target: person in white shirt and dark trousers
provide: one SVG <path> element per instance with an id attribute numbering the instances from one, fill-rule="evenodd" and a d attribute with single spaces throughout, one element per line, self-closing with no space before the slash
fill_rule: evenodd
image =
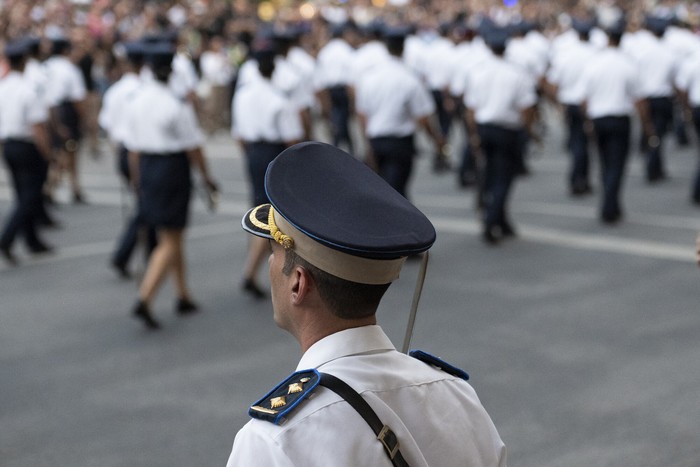
<path id="1" fill-rule="evenodd" d="M 48 120 L 48 110 L 30 81 L 23 73 L 27 55 L 30 47 L 28 40 L 20 39 L 8 44 L 3 52 L 10 65 L 10 72 L 0 83 L 0 139 L 3 143 L 3 152 L 5 161 L 10 173 L 16 197 L 16 205 L 8 217 L 0 237 L 0 256 L 11 265 L 17 265 L 18 261 L 11 249 L 18 233 L 23 236 L 29 251 L 34 254 L 47 253 L 53 249 L 39 239 L 36 229 L 37 218 L 42 202 L 42 189 L 51 149 L 47 126 Z"/>
<path id="2" fill-rule="evenodd" d="M 216 184 L 209 175 L 202 148 L 203 136 L 197 122 L 193 107 L 176 96 L 167 84 L 172 71 L 174 48 L 168 43 L 148 44 L 145 54 L 154 78 L 148 79 L 127 106 L 128 122 L 128 136 L 124 143 L 130 153 L 130 171 L 134 184 L 138 187 L 140 208 L 145 222 L 156 229 L 158 234 L 158 244 L 150 257 L 139 291 L 139 298 L 133 309 L 133 316 L 141 321 L 149 329 L 157 329 L 161 326 L 152 315 L 151 305 L 162 282 L 170 272 L 174 275 L 176 296 L 175 313 L 185 315 L 198 311 L 198 306 L 192 301 L 187 282 L 184 246 L 184 234 L 188 221 L 192 185 L 191 174 L 191 164 L 198 169 L 208 189 L 216 191 Z"/>
<path id="3" fill-rule="evenodd" d="M 482 239 L 489 245 L 495 245 L 504 238 L 513 237 L 516 233 L 507 213 L 507 204 L 514 180 L 521 165 L 520 136 L 522 131 L 531 131 L 537 97 L 534 83 L 520 66 L 505 59 L 505 52 L 509 34 L 506 30 L 493 27 L 483 33 L 484 39 L 491 50 L 490 54 L 470 76 L 464 92 L 464 99 L 469 137 L 475 157 L 483 159 L 484 167 L 481 186 L 484 206 Z"/>
<path id="4" fill-rule="evenodd" d="M 270 162 L 287 147 L 303 139 L 304 131 L 301 116 L 295 103 L 272 83 L 276 60 L 276 49 L 270 41 L 258 40 L 253 43 L 254 50 L 252 63 L 256 63 L 259 76 L 251 72 L 251 78 L 237 89 L 232 102 L 232 135 L 241 145 L 244 150 L 248 177 L 251 187 L 251 205 L 263 204 L 267 199 L 264 183 L 265 172 Z M 247 259 L 244 267 L 242 290 L 258 299 L 265 298 L 265 294 L 256 282 L 260 267 L 269 251 L 267 241 L 257 238 L 252 238 L 249 244 Z"/>
<path id="5" fill-rule="evenodd" d="M 619 47 L 626 23 L 621 19 L 605 28 L 609 42 L 607 47 L 597 54 L 584 73 L 585 90 L 584 107 L 588 118 L 592 120 L 601 163 L 601 179 L 603 188 L 600 218 L 604 224 L 614 224 L 620 221 L 623 216 L 621 193 L 630 147 L 631 116 L 636 109 L 641 119 L 646 138 L 651 141 L 655 138 L 653 126 L 648 116 L 648 106 L 641 93 L 639 79 L 639 68 Z"/>

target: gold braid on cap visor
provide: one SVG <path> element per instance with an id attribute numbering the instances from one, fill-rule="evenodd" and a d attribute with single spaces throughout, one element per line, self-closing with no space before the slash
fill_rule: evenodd
<path id="1" fill-rule="evenodd" d="M 294 247 L 294 240 L 280 231 L 275 222 L 274 215 L 274 208 L 270 206 L 268 217 L 268 225 L 272 236 L 275 241 L 286 249 L 290 249 Z"/>
<path id="2" fill-rule="evenodd" d="M 290 237 L 282 233 L 277 226 L 274 219 L 274 208 L 270 205 L 268 213 L 268 223 L 266 224 L 258 220 L 256 216 L 258 210 L 266 205 L 261 205 L 251 211 L 249 215 L 249 220 L 255 227 L 269 231 L 274 240 L 286 249 L 294 248 L 294 240 Z"/>

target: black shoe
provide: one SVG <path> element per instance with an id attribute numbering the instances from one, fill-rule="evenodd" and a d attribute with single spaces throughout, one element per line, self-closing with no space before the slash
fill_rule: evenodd
<path id="1" fill-rule="evenodd" d="M 252 279 L 245 279 L 242 286 L 243 291 L 250 294 L 254 298 L 259 300 L 266 298 L 265 292 L 260 289 L 255 283 Z"/>
<path id="2" fill-rule="evenodd" d="M 31 254 L 36 255 L 50 254 L 54 252 L 54 248 L 50 246 L 43 243 L 38 243 L 30 246 L 28 248 Z"/>
<path id="3" fill-rule="evenodd" d="M 610 225 L 614 225 L 618 223 L 622 220 L 622 214 L 620 213 L 616 213 L 614 214 L 603 214 L 601 217 L 601 221 L 603 224 Z"/>
<path id="4" fill-rule="evenodd" d="M 116 271 L 120 278 L 125 279 L 130 279 L 133 277 L 132 276 L 126 265 L 115 260 L 110 261 L 110 266 Z"/>
<path id="5" fill-rule="evenodd" d="M 143 322 L 147 329 L 154 330 L 160 329 L 160 324 L 153 317 L 146 303 L 140 300 L 139 300 L 133 310 L 132 315 Z"/>
<path id="6" fill-rule="evenodd" d="M 179 298 L 176 303 L 175 312 L 179 315 L 183 316 L 195 313 L 199 311 L 197 304 L 193 302 L 188 299 L 183 298 Z"/>
<path id="7" fill-rule="evenodd" d="M 482 234 L 482 240 L 488 245 L 494 246 L 498 244 L 500 240 L 501 239 L 497 236 L 495 234 L 491 228 L 486 228 Z"/>
<path id="8" fill-rule="evenodd" d="M 77 192 L 73 194 L 73 203 L 76 204 L 87 204 L 87 202 L 81 192 Z"/>
<path id="9" fill-rule="evenodd" d="M 61 224 L 57 221 L 47 216 L 45 217 L 41 217 L 37 219 L 37 224 L 38 226 L 50 229 L 60 230 L 62 228 Z"/>
<path id="10" fill-rule="evenodd" d="M 507 238 L 512 238 L 517 236 L 517 233 L 513 226 L 509 223 L 505 222 L 500 225 L 500 228 L 501 234 L 504 238 L 509 237 Z"/>
<path id="11" fill-rule="evenodd" d="M 11 252 L 10 247 L 0 247 L 0 256 L 2 256 L 7 263 L 11 266 L 16 266 L 20 263 L 19 262 L 14 254 Z"/>

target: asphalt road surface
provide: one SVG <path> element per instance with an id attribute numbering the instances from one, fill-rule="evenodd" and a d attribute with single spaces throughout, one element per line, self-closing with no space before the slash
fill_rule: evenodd
<path id="1" fill-rule="evenodd" d="M 694 240 L 700 228 L 700 209 L 689 203 L 689 185 L 698 159 L 696 145 L 681 149 L 671 138 L 666 144 L 669 180 L 651 187 L 644 181 L 641 157 L 633 154 L 625 186 L 625 220 L 615 228 L 601 225 L 596 217 L 600 190 L 588 198 L 570 198 L 566 188 L 561 118 L 550 111 L 544 143 L 531 149 L 531 175 L 518 180 L 512 199 L 512 217 L 520 236 L 495 248 L 483 245 L 472 192 L 458 189 L 455 174 L 432 174 L 429 155 L 422 153 L 410 188 L 411 198 L 433 221 L 438 231 L 411 346 L 439 355 L 470 373 L 472 382 L 508 447 L 510 467 L 625 466 L 700 466 L 700 271 L 694 261 Z M 23 264 L 13 269 L 0 262 L 0 466 L 223 466 L 236 432 L 247 421 L 246 408 L 294 370 L 300 355 L 295 341 L 272 324 L 270 301 L 254 301 L 239 290 L 247 240 L 238 223 L 249 202 L 241 152 L 224 133 L 208 139 L 207 154 L 223 191 L 218 212 L 210 213 L 201 199 L 195 199 L 187 243 L 190 284 L 203 312 L 183 319 L 173 314 L 174 298 L 170 283 L 161 290 L 153 309 L 165 328 L 150 334 L 128 315 L 137 294 L 137 282 L 121 280 L 108 266 L 109 255 L 132 203 L 115 174 L 113 158 L 105 142 L 100 158 L 82 155 L 82 178 L 89 205 L 70 205 L 65 187 L 58 193 L 59 206 L 54 212 L 64 228 L 44 233 L 58 251 L 53 255 L 32 259 L 20 243 L 14 248 Z M 377 316 L 398 348 L 402 344 L 418 263 L 409 262 L 401 278 L 390 289 Z M 12 201 L 6 173 L 0 170 L 0 216 L 5 217 Z M 144 270 L 140 253 L 131 266 L 137 275 Z"/>

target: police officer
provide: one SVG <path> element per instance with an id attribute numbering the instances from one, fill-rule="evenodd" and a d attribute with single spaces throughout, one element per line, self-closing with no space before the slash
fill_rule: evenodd
<path id="1" fill-rule="evenodd" d="M 55 178 L 60 177 L 60 172 L 67 171 L 72 192 L 73 202 L 82 204 L 85 200 L 79 182 L 77 161 L 79 144 L 82 137 L 82 128 L 85 112 L 85 101 L 87 94 L 86 86 L 79 68 L 68 58 L 71 48 L 71 44 L 69 40 L 63 37 L 52 38 L 52 55 L 46 62 L 46 67 L 48 78 L 47 83 L 46 98 L 50 108 L 53 147 L 57 158 L 58 170 Z"/>
<path id="2" fill-rule="evenodd" d="M 630 146 L 630 132 L 631 116 L 636 108 L 641 118 L 644 133 L 649 141 L 655 137 L 653 127 L 648 117 L 647 105 L 641 94 L 639 80 L 639 70 L 635 63 L 619 47 L 626 25 L 624 19 L 619 19 L 613 23 L 605 26 L 608 37 L 608 46 L 599 52 L 585 70 L 584 77 L 584 106 L 587 116 L 593 123 L 601 164 L 601 177 L 603 188 L 600 218 L 604 224 L 614 224 L 620 221 L 623 215 L 620 197 Z"/>
<path id="3" fill-rule="evenodd" d="M 594 46 L 589 41 L 589 34 L 595 23 L 591 20 L 572 18 L 572 29 L 577 33 L 577 37 L 570 40 L 568 46 L 556 55 L 547 74 L 547 82 L 550 95 L 564 107 L 568 132 L 567 147 L 571 155 L 571 160 L 568 181 L 571 195 L 578 196 L 591 193 L 589 161 L 588 135 L 585 128 L 586 119 L 581 106 L 584 96 L 584 91 L 582 79 L 584 69 L 596 53 Z"/>
<path id="4" fill-rule="evenodd" d="M 0 139 L 3 143 L 4 158 L 10 173 L 16 197 L 16 205 L 8 217 L 0 237 L 0 256 L 12 266 L 19 263 L 11 250 L 17 233 L 22 235 L 30 252 L 36 254 L 49 252 L 53 249 L 39 238 L 36 231 L 37 216 L 42 202 L 42 188 L 50 153 L 50 145 L 47 126 L 48 120 L 48 110 L 33 85 L 23 74 L 25 64 L 30 45 L 27 40 L 22 39 L 9 43 L 4 50 L 4 55 L 9 60 L 10 72 L 0 82 Z"/>
<path id="5" fill-rule="evenodd" d="M 128 152 L 123 142 L 128 139 L 129 124 L 125 110 L 143 83 L 139 75 L 144 62 L 144 44 L 139 42 L 132 42 L 119 45 L 117 49 L 122 59 L 123 73 L 119 80 L 106 91 L 98 118 L 98 123 L 106 132 L 112 142 L 116 145 L 117 155 L 117 168 L 127 186 L 132 187 L 128 161 Z M 155 230 L 145 224 L 142 214 L 137 204 L 136 211 L 129 221 L 119 240 L 117 247 L 112 256 L 110 263 L 122 278 L 129 278 L 131 275 L 128 268 L 128 263 L 137 243 L 140 231 L 145 233 L 147 257 L 157 244 Z"/>
<path id="6" fill-rule="evenodd" d="M 130 152 L 130 173 L 139 192 L 139 202 L 144 221 L 158 231 L 158 245 L 150 256 L 146 271 L 139 290 L 139 298 L 133 309 L 133 315 L 149 329 L 157 329 L 161 326 L 152 315 L 150 306 L 165 277 L 170 273 L 174 275 L 177 300 L 175 306 L 176 313 L 183 315 L 197 311 L 197 305 L 192 301 L 187 283 L 184 250 L 184 230 L 188 222 L 189 204 L 191 193 L 191 164 L 198 169 L 210 190 L 216 189 L 216 185 L 209 175 L 201 146 L 203 139 L 192 106 L 178 98 L 167 85 L 172 70 L 171 66 L 175 49 L 168 43 L 156 43 L 148 46 L 146 52 L 154 79 L 146 81 L 127 106 L 128 124 L 128 138 L 123 142 Z"/>
<path id="7" fill-rule="evenodd" d="M 366 137 L 369 141 L 368 161 L 388 183 L 403 195 L 407 197 L 407 185 L 411 175 L 415 153 L 414 135 L 418 127 L 423 128 L 434 142 L 438 152 L 442 151 L 444 139 L 440 133 L 434 129 L 431 120 L 435 112 L 435 104 L 428 90 L 418 77 L 402 60 L 405 40 L 408 30 L 404 28 L 392 28 L 385 31 L 386 45 L 390 55 L 387 59 L 382 61 L 371 67 L 357 84 L 356 91 L 356 109 Z"/>
<path id="8" fill-rule="evenodd" d="M 664 43 L 663 39 L 667 26 L 667 19 L 658 17 L 647 16 L 644 23 L 645 29 L 635 33 L 628 48 L 623 46 L 623 50 L 628 50 L 636 60 L 639 68 L 640 93 L 646 102 L 656 138 L 648 143 L 644 137 L 642 146 L 646 160 L 646 178 L 649 183 L 659 182 L 667 177 L 662 153 L 664 137 L 673 122 L 674 81 L 678 66 L 677 60 L 669 47 Z"/>
<path id="9" fill-rule="evenodd" d="M 249 181 L 251 185 L 251 198 L 253 206 L 267 202 L 264 185 L 264 175 L 268 165 L 277 155 L 290 145 L 303 139 L 303 127 L 301 117 L 295 104 L 272 83 L 275 66 L 276 49 L 271 43 L 263 40 L 255 43 L 254 57 L 260 75 L 238 89 L 232 101 L 232 136 L 244 147 Z M 242 289 L 257 299 L 266 297 L 257 282 L 258 271 L 268 252 L 267 242 L 258 238 L 253 238 L 250 243 L 244 273 Z"/>
<path id="10" fill-rule="evenodd" d="M 535 84 L 521 67 L 505 59 L 505 52 L 509 33 L 505 29 L 495 28 L 485 33 L 484 39 L 492 52 L 471 75 L 464 94 L 464 103 L 467 109 L 467 125 L 470 133 L 469 140 L 477 157 L 482 157 L 485 163 L 482 186 L 484 205 L 482 238 L 487 244 L 494 245 L 505 237 L 511 237 L 516 234 L 507 214 L 507 202 L 515 176 L 521 166 L 520 135 L 522 131 L 531 132 L 534 110 L 537 100 Z"/>
<path id="11" fill-rule="evenodd" d="M 286 150 L 268 166 L 265 184 L 270 203 L 253 208 L 242 218 L 243 229 L 270 242 L 271 252 L 268 262 L 272 289 L 274 322 L 297 340 L 303 354 L 295 373 L 250 407 L 251 421 L 237 433 L 227 466 L 407 466 L 506 466 L 506 452 L 495 426 L 466 379 L 465 373 L 424 352 L 411 352 L 416 358 L 398 352 L 376 321 L 376 311 L 383 295 L 398 274 L 407 256 L 428 250 L 435 240 L 435 229 L 427 218 L 364 164 L 343 151 L 324 143 L 304 142 Z"/>
<path id="12" fill-rule="evenodd" d="M 320 49 L 317 58 L 314 79 L 314 86 L 317 98 L 320 103 L 323 116 L 330 124 L 333 145 L 338 146 L 343 143 L 352 154 L 354 146 L 350 134 L 349 121 L 353 111 L 351 104 L 349 92 L 350 76 L 355 51 L 352 39 L 356 28 L 353 23 L 337 25 L 332 28 L 332 39 Z"/>
<path id="13" fill-rule="evenodd" d="M 700 138 L 700 44 L 698 44 L 698 48 L 695 53 L 684 61 L 676 78 L 675 83 L 681 94 L 681 98 L 687 111 L 689 111 L 698 137 Z M 698 161 L 696 172 L 691 185 L 691 202 L 700 206 L 700 158 Z"/>

